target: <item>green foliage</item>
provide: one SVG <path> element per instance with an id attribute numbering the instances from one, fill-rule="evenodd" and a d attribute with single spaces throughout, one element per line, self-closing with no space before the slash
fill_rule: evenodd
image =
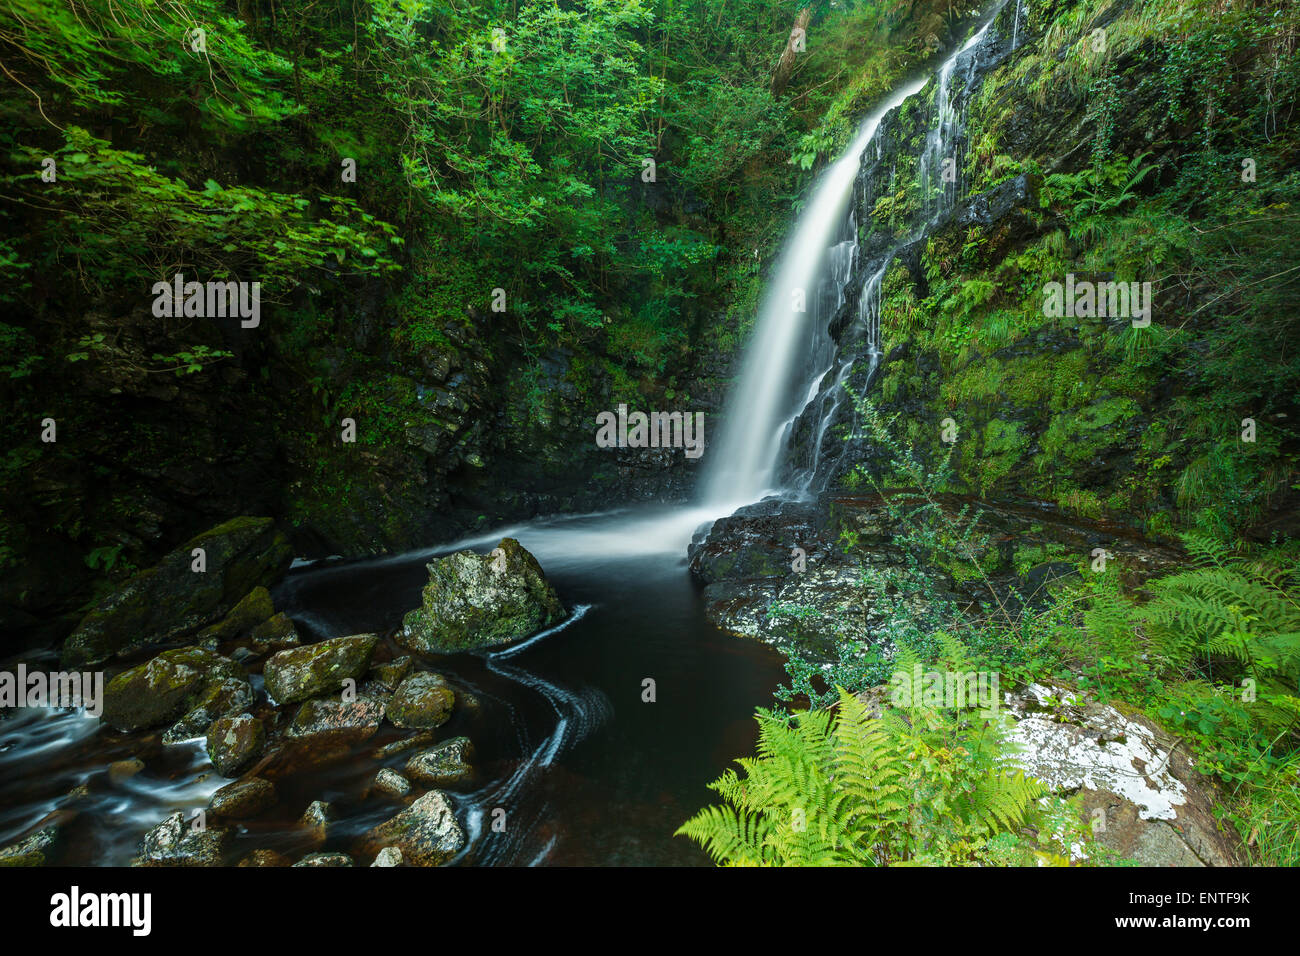
<path id="1" fill-rule="evenodd" d="M 731 769 L 710 785 L 725 803 L 703 809 L 676 832 L 700 843 L 718 863 L 729 865 L 823 866 L 944 865 L 994 865 L 1067 862 L 1071 838 L 1081 838 L 1081 826 L 1068 824 L 1069 810 L 1038 783 L 1009 766 L 1010 750 L 997 721 L 913 707 L 873 719 L 862 700 L 840 688 L 835 713 L 825 710 L 804 711 L 791 717 L 760 709 L 758 757 L 737 759 L 744 776 Z"/>

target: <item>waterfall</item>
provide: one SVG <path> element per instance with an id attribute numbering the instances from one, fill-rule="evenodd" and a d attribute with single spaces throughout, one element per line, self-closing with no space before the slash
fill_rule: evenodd
<path id="1" fill-rule="evenodd" d="M 866 148 L 873 142 L 884 117 L 927 86 L 928 75 L 903 84 L 864 118 L 850 146 L 820 177 L 781 254 L 775 275 L 762 302 L 738 381 L 730 397 L 720 439 L 709 452 L 703 502 L 711 508 L 737 507 L 782 490 L 807 492 L 811 488 L 827 430 L 842 401 L 844 380 L 852 370 L 852 360 L 838 358 L 827 327 L 830 316 L 844 304 L 843 285 L 852 271 L 858 252 L 856 223 L 846 212 Z M 938 170 L 941 178 L 944 154 L 953 147 L 959 123 L 950 85 L 959 65 L 968 89 L 977 57 L 961 58 L 980 43 L 1004 4 L 999 4 L 983 26 L 938 68 L 936 83 L 936 119 L 926 139 L 919 169 L 931 222 L 957 200 L 958 188 L 940 188 L 933 208 L 929 202 L 931 176 Z M 819 415 L 811 466 L 798 473 L 790 489 L 777 488 L 777 470 L 795 422 L 811 408 Z M 854 330 L 866 337 L 872 370 L 880 356 L 880 283 L 897 246 L 875 268 L 860 293 Z"/>
<path id="2" fill-rule="evenodd" d="M 761 307 L 738 382 L 729 401 L 727 420 L 718 444 L 710 450 L 710 469 L 703 498 L 713 504 L 746 504 L 771 491 L 786 429 L 807 403 L 809 388 L 799 389 L 795 377 L 805 366 L 818 329 L 809 327 L 806 302 L 817 298 L 827 277 L 827 264 L 838 261 L 829 252 L 845 226 L 845 214 L 864 150 L 872 140 L 883 117 L 925 86 L 926 77 L 905 84 L 866 116 L 849 148 L 820 178 L 783 251 L 778 268 Z M 820 379 L 814 376 L 811 388 L 815 391 Z M 856 247 L 856 236 L 847 242 Z"/>

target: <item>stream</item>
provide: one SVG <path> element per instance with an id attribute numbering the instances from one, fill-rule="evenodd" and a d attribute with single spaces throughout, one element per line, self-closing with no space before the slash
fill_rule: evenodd
<path id="1" fill-rule="evenodd" d="M 470 840 L 457 862 L 481 865 L 707 864 L 703 851 L 672 831 L 714 796 L 705 786 L 735 758 L 751 751 L 756 736 L 753 709 L 768 702 L 784 675 L 779 656 L 763 645 L 730 637 L 705 621 L 697 590 L 685 571 L 686 544 L 696 525 L 709 516 L 686 508 L 542 520 L 427 551 L 363 561 L 323 562 L 296 567 L 273 592 L 275 604 L 294 618 L 305 641 L 365 632 L 390 633 L 419 601 L 428 559 L 466 546 L 487 553 L 503 535 L 513 536 L 537 556 L 571 613 L 564 623 L 518 644 L 484 653 L 425 657 L 421 663 L 474 694 L 482 703 L 476 715 L 458 709 L 438 737 L 465 734 L 474 742 L 477 774 L 473 789 L 451 793 Z M 200 741 L 163 748 L 158 736 L 124 736 L 77 711 L 17 710 L 0 728 L 0 845 L 64 806 L 68 792 L 84 784 L 75 817 L 65 822 L 72 864 L 128 865 L 144 832 L 178 808 L 189 818 L 226 780 L 213 773 Z M 278 779 L 279 805 L 236 831 L 231 857 L 262 847 L 300 853 L 307 847 L 294 822 L 311 800 L 328 800 L 339 816 L 325 848 L 347 849 L 350 840 L 393 814 L 395 804 L 362 796 L 381 765 L 400 770 L 410 751 L 375 761 L 374 750 L 407 734 L 387 725 L 350 760 Z M 108 764 L 135 756 L 146 762 L 141 772 L 118 780 Z M 654 680 L 655 700 L 643 701 L 644 680 Z M 505 811 L 504 829 L 490 826 L 497 807 Z M 405 652 L 385 641 L 394 657 Z"/>

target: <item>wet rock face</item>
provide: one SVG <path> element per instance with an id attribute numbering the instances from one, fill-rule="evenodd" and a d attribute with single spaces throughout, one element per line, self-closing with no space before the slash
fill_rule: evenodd
<path id="1" fill-rule="evenodd" d="M 245 679 L 225 678 L 210 684 L 197 695 L 192 707 L 163 734 L 163 744 L 173 744 L 204 737 L 214 722 L 219 718 L 244 711 L 253 705 L 255 695 L 250 683 Z"/>
<path id="2" fill-rule="evenodd" d="M 507 643 L 521 639 L 562 621 L 566 612 L 535 558 L 515 540 L 507 537 L 488 556 L 463 551 L 436 560 L 428 565 L 430 579 L 422 593 L 422 607 L 408 613 L 396 638 L 410 649 L 425 652 L 447 652 Z"/>
<path id="3" fill-rule="evenodd" d="M 242 670 L 232 661 L 203 648 L 189 647 L 164 652 L 151 660 L 119 674 L 110 681 L 104 691 L 103 720 L 119 731 L 127 732 L 161 725 L 186 712 L 186 726 L 194 726 L 202 722 L 209 708 L 220 709 L 224 701 L 234 707 L 237 700 L 242 699 L 242 687 L 246 686 Z"/>
<path id="4" fill-rule="evenodd" d="M 293 559 L 288 540 L 275 527 L 271 518 L 242 517 L 228 521 L 198 536 L 165 556 L 156 566 L 139 573 L 88 613 L 69 637 L 63 651 L 64 663 L 71 668 L 101 662 L 117 653 L 153 643 L 162 643 L 189 634 L 220 620 L 255 588 L 275 583 Z M 203 548 L 205 571 L 193 570 L 195 548 Z"/>
<path id="5" fill-rule="evenodd" d="M 377 635 L 370 634 L 336 638 L 301 647 L 280 651 L 268 660 L 264 668 L 266 691 L 277 704 L 294 703 L 343 688 L 348 680 L 359 680 L 367 671 L 372 653 L 379 639 Z"/>
<path id="6" fill-rule="evenodd" d="M 1024 746 L 1014 759 L 1028 773 L 1062 793 L 1078 793 L 1097 839 L 1122 856 L 1149 866 L 1229 866 L 1237 864 L 1235 842 L 1218 828 L 1212 811 L 1215 801 L 1214 782 L 1198 773 L 1176 740 L 1141 716 L 1124 713 L 1060 688 L 1035 683 L 1021 691 L 1006 694 L 1004 710 L 1013 720 L 1011 738 Z"/>
<path id="7" fill-rule="evenodd" d="M 399 850 L 404 861 L 416 866 L 434 866 L 448 861 L 465 846 L 466 836 L 455 817 L 447 797 L 439 790 L 431 790 L 413 802 L 411 806 L 388 821 L 367 832 L 363 838 L 365 852 L 377 854 L 387 847 L 394 847 Z"/>

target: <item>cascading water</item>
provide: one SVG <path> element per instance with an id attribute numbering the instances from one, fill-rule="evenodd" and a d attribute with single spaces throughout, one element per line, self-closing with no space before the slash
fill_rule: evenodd
<path id="1" fill-rule="evenodd" d="M 850 147 L 820 178 L 782 254 L 777 273 L 766 294 L 740 376 L 728 404 L 727 422 L 718 443 L 709 450 L 710 469 L 702 500 L 715 505 L 742 505 L 756 500 L 772 488 L 787 422 L 803 408 L 797 402 L 807 391 L 798 387 L 795 377 L 807 364 L 810 348 L 799 344 L 801 339 L 808 341 L 808 315 L 803 303 L 816 297 L 827 276 L 828 251 L 844 226 L 846 211 L 863 152 L 873 138 L 884 116 L 924 87 L 925 77 L 903 85 L 864 119 Z"/>
<path id="2" fill-rule="evenodd" d="M 901 248 L 919 237 L 955 205 L 962 192 L 956 173 L 961 157 L 957 154 L 963 123 L 953 92 L 954 75 L 963 79 L 962 90 L 969 90 L 979 58 L 978 50 L 1005 3 L 999 4 L 980 29 L 943 62 L 935 76 L 935 112 L 918 163 L 918 176 L 922 189 L 926 220 L 918 232 L 894 246 L 873 264 L 859 293 L 855 323 L 839 335 L 840 342 L 862 341 L 868 358 L 863 381 L 869 382 L 878 365 L 882 349 L 880 322 L 882 280 L 890 263 Z M 807 495 L 814 492 L 826 438 L 845 401 L 845 382 L 855 370 L 852 358 L 841 355 L 823 320 L 814 324 L 812 354 L 830 354 L 830 362 L 814 375 L 801 408 L 774 424 L 755 421 L 753 404 L 742 405 L 750 418 L 741 429 L 733 427 L 736 434 L 757 435 L 769 431 L 764 450 L 776 448 L 761 490 L 773 490 L 773 473 L 786 453 L 797 422 L 805 417 L 816 423 L 811 438 L 811 451 L 805 463 L 795 467 L 783 492 Z M 855 144 L 837 163 L 837 167 L 851 157 L 856 165 L 876 134 L 885 115 L 925 87 L 926 83 L 906 84 L 883 110 L 868 117 Z M 752 353 L 762 339 L 762 322 L 777 324 L 793 320 L 789 310 L 781 310 L 779 300 L 771 300 L 760 316 L 760 330 L 747 358 L 747 374 L 777 364 L 773 357 Z M 844 283 L 832 269 L 820 281 Z M 856 229 L 854 228 L 850 259 L 857 259 Z M 835 292 L 837 310 L 846 298 L 839 287 Z M 828 189 L 834 181 L 828 176 L 818 189 Z M 805 228 L 801 226 L 796 239 L 803 237 Z M 802 262 L 813 260 L 805 251 Z"/>

